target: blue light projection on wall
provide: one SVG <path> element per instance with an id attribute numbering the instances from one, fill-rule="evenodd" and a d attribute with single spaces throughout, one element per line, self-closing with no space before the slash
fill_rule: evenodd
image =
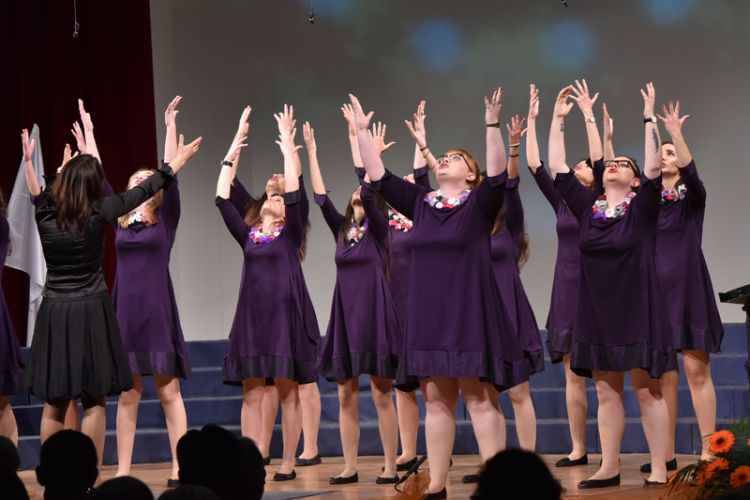
<path id="1" fill-rule="evenodd" d="M 696 4 L 696 0 L 641 0 L 642 7 L 655 22 L 673 23 L 681 20 L 692 11 Z"/>
<path id="2" fill-rule="evenodd" d="M 419 22 L 410 36 L 410 46 L 422 63 L 434 70 L 443 71 L 453 68 L 462 60 L 464 52 L 464 36 L 456 23 L 448 19 L 442 18 L 428 18 Z"/>
<path id="3" fill-rule="evenodd" d="M 572 20 L 563 20 L 552 25 L 550 29 L 544 34 L 541 47 L 542 52 L 547 64 L 554 68 L 562 70 L 577 71 L 584 68 L 591 60 L 595 50 L 595 43 L 594 36 L 588 26 L 581 22 Z"/>

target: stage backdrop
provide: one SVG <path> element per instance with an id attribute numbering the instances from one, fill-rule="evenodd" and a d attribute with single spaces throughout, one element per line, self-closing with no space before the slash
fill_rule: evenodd
<path id="1" fill-rule="evenodd" d="M 590 88 L 605 100 L 615 121 L 615 150 L 643 159 L 642 99 L 638 89 L 653 80 L 660 104 L 670 98 L 681 99 L 684 112 L 693 115 L 683 130 L 709 193 L 703 247 L 717 292 L 750 282 L 747 256 L 750 246 L 745 202 L 750 184 L 747 159 L 750 134 L 749 66 L 746 62 L 750 27 L 750 4 L 741 1 L 697 0 L 568 0 L 569 8 L 554 0 L 505 0 L 501 2 L 440 0 L 313 0 L 315 24 L 308 23 L 310 0 L 259 1 L 157 0 L 150 2 L 157 131 L 160 151 L 164 133 L 162 111 L 175 94 L 184 96 L 179 121 L 180 131 L 190 138 L 204 136 L 200 153 L 181 174 L 182 218 L 172 259 L 172 273 L 187 339 L 226 338 L 234 314 L 242 266 L 242 252 L 227 231 L 213 203 L 218 170 L 244 105 L 252 105 L 250 145 L 243 154 L 238 175 L 253 193 L 262 193 L 266 177 L 283 169 L 273 116 L 286 103 L 295 104 L 299 129 L 305 119 L 315 126 L 322 172 L 333 199 L 341 211 L 355 186 L 345 124 L 338 109 L 352 91 L 389 126 L 389 139 L 399 142 L 383 155 L 386 166 L 402 175 L 410 170 L 414 146 L 404 126 L 421 99 L 427 99 L 427 134 L 433 152 L 463 146 L 484 163 L 483 96 L 499 84 L 505 87 L 503 123 L 514 113 L 526 114 L 529 82 L 541 89 L 540 141 L 544 158 L 554 94 L 573 79 L 586 77 Z M 521 188 L 532 255 L 521 274 L 541 328 L 547 315 L 556 250 L 555 215 L 531 179 L 522 154 Z M 315 204 L 311 211 L 312 228 L 304 269 L 323 333 L 326 328 L 335 276 L 333 239 Z M 570 163 L 587 154 L 583 119 L 576 108 L 568 118 L 567 149 Z M 720 306 L 724 322 L 742 321 L 745 317 L 738 307 Z"/>

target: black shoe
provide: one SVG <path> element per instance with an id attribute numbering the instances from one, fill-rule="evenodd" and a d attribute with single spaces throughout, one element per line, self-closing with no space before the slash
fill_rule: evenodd
<path id="1" fill-rule="evenodd" d="M 419 458 L 415 456 L 414 458 L 406 462 L 399 464 L 397 464 L 397 471 L 407 471 L 414 465 L 415 465 Z M 380 469 L 383 470 L 385 469 Z"/>
<path id="2" fill-rule="evenodd" d="M 433 493 L 428 493 L 422 496 L 421 499 L 424 500 L 442 500 L 447 499 L 447 491 L 444 487 L 441 491 Z"/>
<path id="3" fill-rule="evenodd" d="M 358 473 L 356 472 L 352 475 L 347 477 L 337 476 L 329 478 L 329 484 L 334 485 L 338 485 L 356 483 L 358 482 Z"/>
<path id="4" fill-rule="evenodd" d="M 264 466 L 270 465 L 271 461 L 271 459 L 270 455 L 267 457 L 263 458 L 263 462 Z"/>
<path id="5" fill-rule="evenodd" d="M 668 484 L 668 482 L 664 482 L 654 481 L 644 480 L 643 487 L 645 488 L 655 486 L 664 486 Z"/>
<path id="6" fill-rule="evenodd" d="M 675 456 L 674 458 L 666 463 L 666 467 L 667 471 L 673 471 L 677 470 L 678 466 L 677 461 Z M 640 466 L 640 472 L 645 473 L 651 473 L 651 463 L 647 463 Z"/>
<path id="7" fill-rule="evenodd" d="M 319 454 L 314 457 L 309 459 L 299 458 L 295 458 L 295 466 L 299 466 L 301 467 L 317 465 L 323 463 Z"/>
<path id="8" fill-rule="evenodd" d="M 167 482 L 167 487 L 170 488 L 176 488 L 180 486 L 180 483 L 179 479 L 173 479 L 169 478 Z"/>
<path id="9" fill-rule="evenodd" d="M 274 474 L 273 479 L 275 481 L 287 481 L 296 479 L 296 471 L 293 470 L 292 472 L 287 474 L 278 472 Z"/>
<path id="10" fill-rule="evenodd" d="M 469 475 L 464 475 L 461 479 L 462 483 L 469 484 L 478 483 L 479 481 L 480 476 L 477 474 L 467 474 Z"/>
<path id="11" fill-rule="evenodd" d="M 396 476 L 392 477 L 377 477 L 375 482 L 377 483 L 375 484 L 395 484 L 399 482 L 399 478 L 397 474 Z"/>
<path id="12" fill-rule="evenodd" d="M 616 486 L 620 486 L 620 474 L 618 474 L 612 478 L 604 479 L 590 479 L 581 481 L 577 484 L 578 489 L 585 489 L 602 488 Z"/>
<path id="13" fill-rule="evenodd" d="M 587 454 L 584 454 L 583 456 L 577 459 L 572 460 L 567 457 L 561 459 L 556 462 L 555 467 L 561 468 L 565 467 L 569 467 L 583 465 L 587 465 L 588 461 Z"/>

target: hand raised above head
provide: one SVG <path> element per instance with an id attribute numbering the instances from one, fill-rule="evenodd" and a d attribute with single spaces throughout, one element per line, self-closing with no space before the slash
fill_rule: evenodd
<path id="1" fill-rule="evenodd" d="M 511 123 L 506 125 L 507 130 L 509 138 L 509 144 L 516 144 L 520 143 L 521 137 L 525 134 L 527 130 L 524 126 L 526 122 L 526 118 L 520 118 L 519 115 L 516 115 L 511 118 Z"/>
<path id="2" fill-rule="evenodd" d="M 284 136 L 289 135 L 294 128 L 296 123 L 294 116 L 294 110 L 293 106 L 286 105 L 285 103 L 283 111 L 274 115 L 277 122 L 278 128 L 280 135 Z"/>
<path id="3" fill-rule="evenodd" d="M 354 119 L 357 130 L 367 130 L 368 128 L 374 112 L 365 113 L 361 104 L 357 97 L 350 93 L 349 95 L 350 100 L 354 114 Z"/>
<path id="4" fill-rule="evenodd" d="M 555 105 L 553 111 L 553 116 L 557 118 L 563 118 L 569 114 L 574 104 L 567 101 L 570 97 L 573 90 L 572 86 L 569 85 L 561 89 L 556 98 Z"/>
<path id="5" fill-rule="evenodd" d="M 176 126 L 176 118 L 179 112 L 176 108 L 182 99 L 182 97 L 178 95 L 170 102 L 165 111 L 165 125 L 168 127 L 172 127 Z"/>
<path id="6" fill-rule="evenodd" d="M 538 90 L 535 84 L 530 84 L 529 89 L 529 108 L 527 116 L 528 120 L 532 120 L 536 119 L 539 113 L 539 95 Z"/>
<path id="7" fill-rule="evenodd" d="M 603 118 L 603 122 L 604 140 L 611 140 L 613 136 L 613 119 L 609 113 L 605 102 L 602 103 Z"/>
<path id="8" fill-rule="evenodd" d="M 314 133 L 314 129 L 313 129 L 307 120 L 303 125 L 303 136 L 304 140 L 308 153 L 313 153 L 317 151 L 316 142 Z"/>
<path id="9" fill-rule="evenodd" d="M 75 121 L 71 130 L 71 132 L 74 137 L 76 141 L 76 146 L 78 150 L 81 154 L 87 153 L 87 149 L 86 145 L 85 136 L 83 131 L 78 121 Z"/>
<path id="10" fill-rule="evenodd" d="M 23 161 L 30 161 L 34 151 L 36 144 L 35 139 L 29 140 L 29 133 L 27 129 L 22 129 L 21 136 L 22 147 Z"/>
<path id="11" fill-rule="evenodd" d="M 589 118 L 593 116 L 593 107 L 599 96 L 597 92 L 592 98 L 590 95 L 587 83 L 584 78 L 582 81 L 576 80 L 573 86 L 571 86 L 571 93 L 570 98 L 575 101 L 585 118 Z"/>
<path id="12" fill-rule="evenodd" d="M 502 106 L 503 87 L 498 87 L 493 93 L 491 98 L 484 96 L 485 112 L 485 124 L 491 124 L 498 123 Z"/>
<path id="13" fill-rule="evenodd" d="M 378 123 L 373 124 L 369 133 L 372 139 L 379 154 L 388 149 L 397 142 L 394 141 L 387 143 L 385 138 L 387 126 L 381 122 L 376 122 Z"/>
<path id="14" fill-rule="evenodd" d="M 655 110 L 655 89 L 653 83 L 649 82 L 646 86 L 646 92 L 642 88 L 640 91 L 642 96 L 644 100 L 644 117 L 648 118 L 654 116 Z"/>
<path id="15" fill-rule="evenodd" d="M 92 132 L 94 128 L 93 122 L 90 114 L 85 110 L 84 103 L 82 99 L 78 99 L 79 113 L 84 132 Z"/>
<path id="16" fill-rule="evenodd" d="M 344 117 L 347 122 L 349 135 L 352 136 L 356 135 L 356 126 L 354 114 L 354 111 L 351 104 L 345 103 L 340 108 Z"/>
<path id="17" fill-rule="evenodd" d="M 662 114 L 657 116 L 664 124 L 667 131 L 672 137 L 680 133 L 683 125 L 690 117 L 690 115 L 686 115 L 680 116 L 680 100 L 674 101 L 670 100 L 668 105 L 662 105 Z"/>

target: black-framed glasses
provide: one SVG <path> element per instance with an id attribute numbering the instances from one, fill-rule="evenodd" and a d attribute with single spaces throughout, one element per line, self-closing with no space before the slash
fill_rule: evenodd
<path id="1" fill-rule="evenodd" d="M 468 162 L 463 154 L 457 153 L 450 154 L 445 154 L 441 155 L 436 158 L 436 162 L 439 164 L 445 161 L 452 162 L 460 161 L 462 159 L 468 164 Z"/>

